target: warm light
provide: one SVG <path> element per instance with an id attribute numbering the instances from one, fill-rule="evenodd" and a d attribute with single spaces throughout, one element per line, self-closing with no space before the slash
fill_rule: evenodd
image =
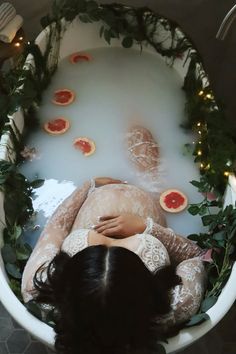
<path id="1" fill-rule="evenodd" d="M 202 125 L 201 124 L 199 121 L 197 124 L 198 127 Z"/>
<path id="2" fill-rule="evenodd" d="M 197 153 L 198 156 L 201 156 L 202 155 L 202 151 L 200 149 Z"/>
<path id="3" fill-rule="evenodd" d="M 201 131 L 199 129 L 198 133 L 201 134 Z"/>
<path id="4" fill-rule="evenodd" d="M 28 41 L 27 44 L 30 45 L 30 41 Z"/>
<path id="5" fill-rule="evenodd" d="M 16 47 L 20 47 L 21 44 L 18 42 L 17 42 L 13 45 Z"/>
<path id="6" fill-rule="evenodd" d="M 213 96 L 211 94 L 207 94 L 206 97 L 209 99 L 213 99 Z"/>
<path id="7" fill-rule="evenodd" d="M 206 169 L 210 169 L 211 165 L 210 167 L 210 164 L 207 164 Z"/>
<path id="8" fill-rule="evenodd" d="M 23 40 L 23 36 L 19 37 L 19 40 L 22 41 Z"/>
<path id="9" fill-rule="evenodd" d="M 201 144 L 201 141 L 199 141 L 198 144 Z"/>
<path id="10" fill-rule="evenodd" d="M 228 177 L 230 174 L 230 172 L 226 171 L 224 172 L 224 176 Z"/>
<path id="11" fill-rule="evenodd" d="M 204 91 L 200 90 L 202 91 L 199 91 L 198 95 L 201 96 L 204 94 Z"/>
<path id="12" fill-rule="evenodd" d="M 201 168 L 204 168 L 204 164 L 202 162 L 200 165 Z"/>

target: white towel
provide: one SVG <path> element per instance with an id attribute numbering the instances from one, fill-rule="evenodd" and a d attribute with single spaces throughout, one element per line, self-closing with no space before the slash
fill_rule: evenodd
<path id="1" fill-rule="evenodd" d="M 20 29 L 23 23 L 23 19 L 20 15 L 16 15 L 13 20 L 8 23 L 0 32 L 0 41 L 2 41 L 6 43 L 11 43 L 15 36 L 17 31 Z"/>
<path id="2" fill-rule="evenodd" d="M 0 5 L 0 30 L 1 30 L 12 20 L 13 20 L 16 15 L 16 9 L 10 3 L 6 2 L 5 2 Z"/>

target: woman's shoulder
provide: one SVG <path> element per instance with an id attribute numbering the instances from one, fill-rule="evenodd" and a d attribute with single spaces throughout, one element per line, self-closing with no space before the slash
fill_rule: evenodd
<path id="1" fill-rule="evenodd" d="M 66 238 L 62 244 L 61 249 L 64 252 L 68 254 L 68 255 L 72 257 L 73 256 L 80 251 L 81 251 L 85 248 L 88 247 L 88 235 L 90 230 L 88 229 L 78 229 L 73 231 L 66 237 Z"/>
<path id="2" fill-rule="evenodd" d="M 140 256 L 140 257 L 146 265 L 151 271 L 155 271 L 165 266 L 170 264 L 170 261 L 168 253 L 165 247 L 162 243 L 162 242 L 150 234 L 146 234 L 145 233 L 141 234 L 138 234 L 134 236 L 140 241 L 137 249 L 135 253 Z"/>

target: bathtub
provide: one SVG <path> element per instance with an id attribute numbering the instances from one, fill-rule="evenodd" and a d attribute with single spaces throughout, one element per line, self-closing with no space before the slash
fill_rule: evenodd
<path id="1" fill-rule="evenodd" d="M 177 352 L 190 345 L 204 335 L 216 325 L 224 316 L 229 310 L 236 298 L 236 267 L 234 266 L 229 279 L 215 305 L 207 312 L 211 319 L 200 325 L 188 329 L 184 329 L 176 336 L 168 340 L 168 344 L 164 344 L 167 353 L 172 353 Z M 0 254 L 0 300 L 5 307 L 14 319 L 35 338 L 51 348 L 54 346 L 54 330 L 49 326 L 39 320 L 27 311 L 23 304 L 17 298 L 11 290 L 8 284 L 8 279 L 4 269 L 3 261 Z M 54 48 L 56 52 L 59 49 L 59 60 L 72 53 L 79 50 L 83 51 L 89 48 L 95 48 L 108 46 L 104 40 L 99 37 L 100 24 L 85 24 L 76 20 L 69 25 L 62 38 L 60 48 Z M 236 180 L 234 176 L 230 176 L 228 185 L 225 196 L 225 204 L 235 204 L 236 196 Z M 9 159 L 8 153 L 4 146 L 6 143 L 11 144 L 8 135 L 4 135 L 1 140 L 0 153 L 0 159 Z M 48 30 L 46 29 L 37 36 L 36 42 L 43 52 L 45 50 Z M 22 111 L 18 110 L 12 118 L 20 131 L 23 131 L 24 121 Z M 182 66 L 183 61 L 177 60 L 174 66 L 183 79 L 188 68 Z M 3 199 L 2 193 L 0 196 L 0 208 L 1 220 L 4 220 Z M 112 40 L 112 46 L 120 46 L 119 40 Z M 32 63 L 32 56 L 27 57 L 27 63 Z M 0 247 L 2 244 L 2 230 L 0 230 Z M 154 52 L 151 48 L 144 49 L 145 51 Z"/>

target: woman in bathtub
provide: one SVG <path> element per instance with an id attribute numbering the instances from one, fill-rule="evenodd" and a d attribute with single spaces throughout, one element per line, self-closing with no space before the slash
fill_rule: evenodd
<path id="1" fill-rule="evenodd" d="M 188 320 L 199 308 L 204 292 L 205 273 L 201 258 L 202 250 L 192 242 L 176 234 L 166 226 L 164 217 L 161 213 L 157 196 L 136 187 L 111 178 L 95 178 L 73 192 L 57 209 L 46 225 L 25 268 L 22 281 L 22 292 L 25 303 L 32 299 L 55 306 L 55 328 L 56 336 L 55 347 L 58 353 L 66 354 L 151 353 L 155 344 L 162 334 L 170 332 Z M 158 170 L 159 149 L 150 132 L 142 127 L 134 126 L 128 134 L 128 150 L 131 158 L 139 172 L 147 174 L 151 184 L 155 180 Z"/>

